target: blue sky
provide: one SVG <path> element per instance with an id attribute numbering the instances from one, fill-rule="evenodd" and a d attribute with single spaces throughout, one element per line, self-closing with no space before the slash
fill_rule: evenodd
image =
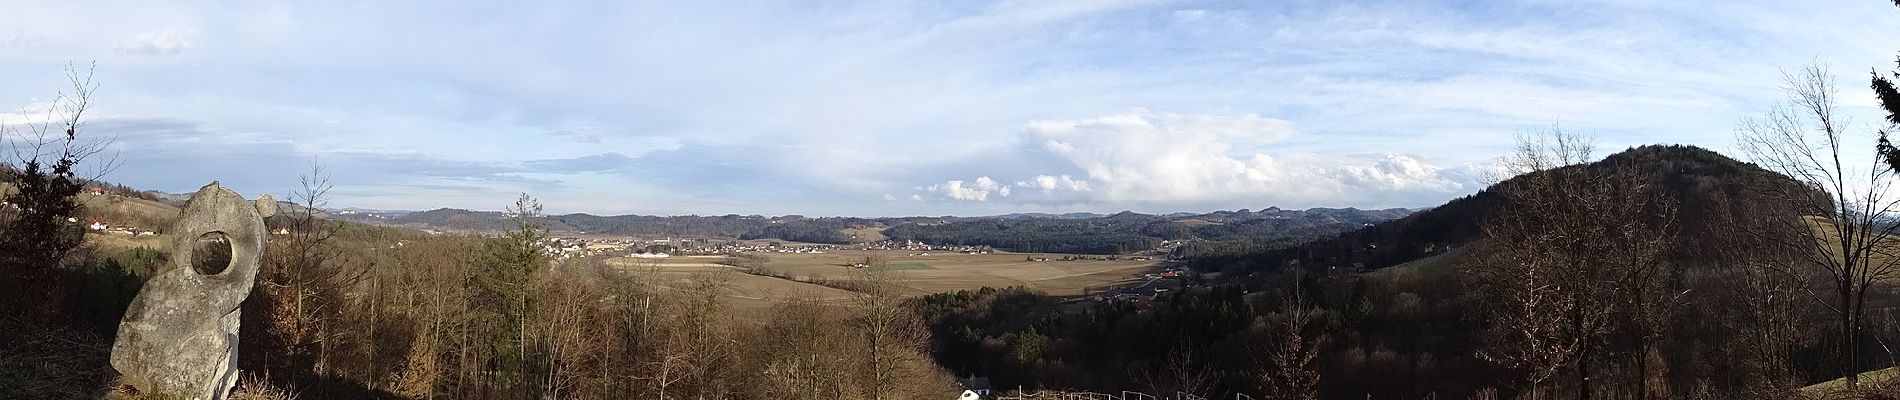
<path id="1" fill-rule="evenodd" d="M 1732 153 L 1734 126 L 1778 102 L 1781 72 L 1818 61 L 1830 64 L 1841 82 L 1843 106 L 1868 130 L 1873 122 L 1865 71 L 1892 68 L 1900 49 L 1900 10 L 1886 0 L 1740 1 L 1704 6 L 1673 1 L 1159 1 L 575 2 L 533 7 L 511 2 L 199 2 L 161 6 L 148 2 L 19 2 L 0 1 L 10 18 L 0 26 L 0 117 L 25 122 L 61 89 L 61 69 L 68 61 L 97 62 L 96 112 L 87 133 L 114 137 L 121 166 L 106 178 L 144 188 L 184 193 L 215 179 L 247 195 L 287 193 L 312 162 L 326 166 L 336 184 L 332 205 L 395 209 L 499 209 L 520 192 L 533 193 L 554 212 L 688 214 L 921 215 L 1130 210 L 1160 212 L 1269 207 L 1422 207 L 1477 191 L 1490 162 L 1510 148 L 1514 134 L 1555 125 L 1597 137 L 1603 155 L 1639 143 L 1685 143 Z"/>

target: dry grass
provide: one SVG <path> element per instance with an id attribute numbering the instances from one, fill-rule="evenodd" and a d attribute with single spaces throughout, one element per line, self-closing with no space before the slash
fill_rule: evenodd
<path id="1" fill-rule="evenodd" d="M 832 287 L 771 277 L 740 273 L 736 267 L 720 264 L 724 256 L 709 256 L 704 257 L 675 257 L 660 259 L 619 258 L 608 261 L 609 265 L 624 273 L 638 275 L 642 278 L 653 280 L 655 285 L 667 290 L 684 290 L 695 276 L 705 274 L 718 274 L 728 290 L 727 296 L 736 308 L 753 311 L 764 311 L 772 305 L 795 299 L 807 299 L 830 303 L 848 302 L 856 293 Z"/>
<path id="2" fill-rule="evenodd" d="M 892 270 L 893 278 L 913 295 L 990 287 L 1021 286 L 1040 290 L 1057 295 L 1080 295 L 1085 287 L 1097 287 L 1133 279 L 1144 273 L 1159 269 L 1153 261 L 1101 260 L 1069 261 L 1026 261 L 1026 258 L 1061 259 L 1063 254 L 996 253 L 983 255 L 952 253 L 930 253 L 926 255 L 911 255 L 918 252 L 895 250 L 845 250 L 821 254 L 771 254 L 766 267 L 776 272 L 804 279 L 843 279 L 849 277 L 852 271 L 849 265 L 870 256 L 881 257 L 889 263 L 908 267 Z"/>
<path id="3" fill-rule="evenodd" d="M 1817 245 L 1832 249 L 1834 253 L 1839 253 L 1839 234 L 1836 230 L 1834 225 L 1824 217 L 1818 216 L 1803 217 L 1806 224 L 1817 233 L 1814 235 Z M 1889 237 L 1874 254 L 1870 255 L 1870 265 L 1878 266 L 1889 262 L 1888 257 L 1900 255 L 1900 237 Z M 1900 270 L 1888 272 L 1888 276 L 1882 276 L 1876 281 L 1888 284 L 1893 284 L 1900 280 Z"/>
<path id="4" fill-rule="evenodd" d="M 608 262 L 624 273 L 648 274 L 664 287 L 681 286 L 696 274 L 722 273 L 735 305 L 747 308 L 757 308 L 792 299 L 814 299 L 826 302 L 848 302 L 855 293 L 810 282 L 850 280 L 854 271 L 849 265 L 870 256 L 882 257 L 891 264 L 905 266 L 889 270 L 894 285 L 913 295 L 992 287 L 1023 286 L 1056 295 L 1078 295 L 1089 289 L 1099 289 L 1108 285 L 1133 283 L 1140 275 L 1160 269 L 1153 261 L 1024 261 L 1028 257 L 1059 259 L 1065 255 L 1005 253 L 982 255 L 951 253 L 911 256 L 912 252 L 896 250 L 847 250 L 821 254 L 770 254 L 766 269 L 792 278 L 787 279 L 739 273 L 737 268 L 721 264 L 722 256 L 673 257 L 662 259 L 619 258 Z"/>
<path id="5" fill-rule="evenodd" d="M 97 218 L 115 226 L 127 226 L 155 230 L 165 228 L 175 219 L 181 210 L 170 205 L 142 199 L 109 195 L 82 194 L 74 198 L 84 207 L 80 214 L 84 218 Z"/>
<path id="6" fill-rule="evenodd" d="M 1845 378 L 1836 379 L 1808 386 L 1797 390 L 1796 394 L 1803 398 L 1820 400 L 1845 399 L 1900 399 L 1900 380 L 1894 379 L 1900 372 L 1893 368 L 1879 369 L 1860 374 L 1860 391 L 1850 391 L 1845 386 Z"/>
<path id="7" fill-rule="evenodd" d="M 883 228 L 849 228 L 841 231 L 840 234 L 848 238 L 855 243 L 867 243 L 883 241 L 889 238 L 883 234 Z"/>
<path id="8" fill-rule="evenodd" d="M 248 377 L 240 380 L 236 387 L 231 391 L 229 399 L 234 400 L 293 400 L 297 398 L 296 394 L 272 386 L 260 379 Z"/>
<path id="9" fill-rule="evenodd" d="M 48 398 L 102 398 L 110 387 L 109 382 L 116 374 L 109 365 L 110 339 L 97 337 L 85 332 L 70 329 L 47 326 L 10 318 L 0 317 L 0 398 L 13 399 Z"/>

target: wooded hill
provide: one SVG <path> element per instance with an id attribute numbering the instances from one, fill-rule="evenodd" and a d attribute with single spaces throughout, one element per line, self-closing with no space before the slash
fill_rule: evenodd
<path id="1" fill-rule="evenodd" d="M 1263 252 L 1200 257 L 1193 265 L 1208 270 L 1238 267 L 1245 269 L 1275 268 L 1289 261 L 1333 267 L 1352 267 L 1367 271 L 1377 270 L 1444 253 L 1469 244 L 1481 236 L 1480 223 L 1498 213 L 1506 205 L 1498 188 L 1526 178 L 1518 176 L 1473 194 L 1393 220 L 1339 234 L 1330 238 Z M 1747 201 L 1751 187 L 1781 185 L 1795 188 L 1799 185 L 1783 176 L 1704 148 L 1684 145 L 1645 145 L 1610 155 L 1598 162 L 1564 167 L 1602 175 L 1621 168 L 1644 171 L 1647 178 L 1680 204 L 1680 243 L 1700 243 L 1708 241 L 1695 239 L 1710 234 L 1709 220 L 1719 205 L 1733 207 L 1736 200 Z M 1825 196 L 1816 192 L 1817 201 Z"/>
<path id="2" fill-rule="evenodd" d="M 1816 303 L 1755 294 L 1734 256 L 1752 248 L 1722 221 L 1765 201 L 1755 195 L 1766 188 L 1805 190 L 1785 177 L 1694 146 L 1642 146 L 1593 162 L 1556 169 L 1584 178 L 1636 171 L 1633 184 L 1655 189 L 1657 202 L 1677 209 L 1659 254 L 1668 260 L 1648 288 L 1670 300 L 1662 313 L 1619 305 L 1624 292 L 1607 289 L 1591 311 L 1607 322 L 1647 315 L 1644 325 L 1605 322 L 1588 343 L 1587 361 L 1552 370 L 1543 385 L 1526 384 L 1526 374 L 1498 350 L 1497 330 L 1515 327 L 1491 315 L 1510 303 L 1499 299 L 1474 270 L 1494 261 L 1483 224 L 1515 210 L 1503 188 L 1524 183 L 1527 175 L 1413 215 L 1295 247 L 1243 255 L 1200 257 L 1190 265 L 1204 271 L 1223 271 L 1218 279 L 1189 279 L 1187 289 L 1154 294 L 1153 302 L 1116 301 L 1071 303 L 1017 288 L 930 295 L 917 302 L 933 329 L 934 355 L 952 373 L 986 375 L 1005 387 L 1200 393 L 1210 396 L 1253 395 L 1310 384 L 1319 398 L 1511 398 L 1534 386 L 1551 393 L 1577 393 L 1572 375 L 1589 372 L 1596 394 L 1605 398 L 1786 398 L 1788 388 L 1833 378 L 1840 361 L 1827 356 L 1834 342 L 1827 336 L 1775 328 L 1828 326 Z M 1888 343 L 1896 342 L 1890 318 L 1869 319 L 1867 329 Z M 1764 300 L 1775 300 L 1784 326 L 1764 322 Z M 1874 347 L 1860 354 L 1885 354 Z"/>

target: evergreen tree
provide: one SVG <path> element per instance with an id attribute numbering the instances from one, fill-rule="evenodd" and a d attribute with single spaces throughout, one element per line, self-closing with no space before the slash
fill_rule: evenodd
<path id="1" fill-rule="evenodd" d="M 0 201 L 0 210 L 10 211 L 0 214 L 0 267 L 10 271 L 0 290 L 24 295 L 10 298 L 23 308 L 13 311 L 29 311 L 43 316 L 57 309 L 58 277 L 54 270 L 83 240 L 83 227 L 76 219 L 82 206 L 72 199 L 98 177 L 82 174 L 80 168 L 89 158 L 103 151 L 109 141 L 92 140 L 81 135 L 82 118 L 90 105 L 90 96 L 96 85 L 92 83 L 90 69 L 82 73 L 69 65 L 66 73 L 73 92 L 61 92 L 46 112 L 46 122 L 10 126 L 0 125 L 0 142 L 6 142 L 13 152 L 10 160 L 0 161 Z M 111 169 L 112 162 L 98 166 L 99 175 Z"/>
<path id="2" fill-rule="evenodd" d="M 1890 129 L 1896 125 L 1900 125 L 1900 89 L 1896 89 L 1895 81 L 1900 79 L 1900 71 L 1891 72 L 1892 78 L 1882 75 L 1876 69 L 1872 74 L 1872 81 L 1871 86 L 1875 93 L 1881 106 L 1888 114 L 1886 118 L 1890 128 L 1880 130 L 1880 137 L 1877 147 L 1881 156 L 1891 167 L 1900 172 L 1900 151 L 1888 140 L 1888 134 L 1894 132 Z M 1895 6 L 1900 6 L 1900 0 L 1894 0 Z M 1896 57 L 1896 64 L 1900 64 L 1900 57 Z"/>
<path id="3" fill-rule="evenodd" d="M 534 355 L 529 351 L 533 321 L 530 312 L 536 305 L 535 282 L 550 262 L 540 249 L 547 236 L 542 226 L 542 205 L 524 192 L 508 211 L 515 222 L 515 228 L 503 233 L 501 237 L 483 242 L 473 261 L 480 272 L 476 279 L 491 302 L 489 345 L 493 348 L 502 385 L 521 389 L 523 398 L 538 394 Z"/>

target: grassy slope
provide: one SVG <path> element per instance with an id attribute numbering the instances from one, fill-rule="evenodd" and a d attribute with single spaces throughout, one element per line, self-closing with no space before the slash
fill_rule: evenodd
<path id="1" fill-rule="evenodd" d="M 1829 398 L 1841 394 L 1845 391 L 1845 377 L 1820 383 L 1799 389 L 1798 392 L 1810 397 L 1823 398 Z M 1864 373 L 1860 375 L 1860 381 L 1864 388 L 1873 385 L 1879 385 L 1884 384 L 1893 379 L 1900 372 L 1893 368 L 1885 368 Z"/>
<path id="2" fill-rule="evenodd" d="M 115 226 L 127 226 L 151 230 L 161 230 L 167 228 L 180 211 L 178 207 L 141 199 L 107 195 L 97 196 L 89 194 L 82 194 L 74 198 L 82 204 L 80 215 L 82 219 L 99 219 Z M 103 234 L 88 232 L 87 241 L 106 248 L 125 249 L 141 247 L 161 247 L 164 235 L 143 236 L 139 237 Z M 10 185 L 0 184 L 0 197 L 10 193 L 15 189 Z"/>

